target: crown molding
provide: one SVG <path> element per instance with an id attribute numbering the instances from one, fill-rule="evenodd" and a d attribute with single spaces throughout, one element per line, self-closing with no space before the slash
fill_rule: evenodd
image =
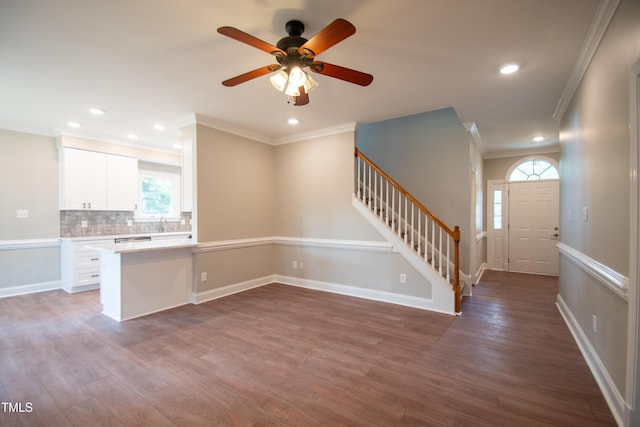
<path id="1" fill-rule="evenodd" d="M 356 127 L 356 122 L 350 122 L 342 124 L 301 133 L 279 138 L 273 141 L 272 145 L 281 145 L 298 142 L 323 137 L 355 131 Z"/>
<path id="2" fill-rule="evenodd" d="M 556 120 L 561 120 L 583 77 L 601 41 L 621 0 L 602 0 L 595 14 L 589 30 L 570 76 L 553 115 Z"/>
<path id="3" fill-rule="evenodd" d="M 271 138 L 261 134 L 255 133 L 234 125 L 203 115 L 196 113 L 192 113 L 172 121 L 170 126 L 180 129 L 188 126 L 197 125 L 202 125 L 214 129 L 222 131 L 259 142 L 274 146 L 298 142 L 328 136 L 355 131 L 356 127 L 356 123 L 352 122 L 328 127 L 278 138 Z"/>
<path id="4" fill-rule="evenodd" d="M 509 150 L 490 152 L 483 156 L 483 159 L 493 159 L 504 158 L 519 157 L 533 155 L 541 155 L 546 154 L 559 153 L 560 149 L 559 145 L 550 146 L 534 148 L 517 150 Z"/>
<path id="5" fill-rule="evenodd" d="M 483 143 L 476 124 L 475 122 L 467 122 L 463 124 L 466 129 L 470 134 L 472 138 L 479 150 L 483 159 L 486 155 L 486 149 Z"/>

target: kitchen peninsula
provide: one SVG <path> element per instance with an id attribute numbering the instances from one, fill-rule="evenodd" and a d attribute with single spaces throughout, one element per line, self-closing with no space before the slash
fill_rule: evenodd
<path id="1" fill-rule="evenodd" d="M 197 245 L 189 238 L 93 245 L 87 248 L 101 251 L 100 298 L 103 308 L 103 314 L 117 321 L 123 321 L 190 303 L 191 298 L 193 269 L 192 248 Z"/>

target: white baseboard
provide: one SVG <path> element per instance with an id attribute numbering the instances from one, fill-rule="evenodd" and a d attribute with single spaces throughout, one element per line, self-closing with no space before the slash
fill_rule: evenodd
<path id="1" fill-rule="evenodd" d="M 277 283 L 334 293 L 344 295 L 371 300 L 401 305 L 416 308 L 453 315 L 454 313 L 442 310 L 435 306 L 433 299 L 424 298 L 406 295 L 392 293 L 384 291 L 362 288 L 307 279 L 280 275 L 275 275 L 274 280 Z"/>
<path id="2" fill-rule="evenodd" d="M 558 295 L 556 304 L 561 314 L 573 336 L 600 389 L 601 390 L 616 421 L 619 426 L 625 425 L 623 420 L 627 419 L 628 409 L 623 397 L 618 390 L 594 348 L 592 346 L 587 337 L 570 310 L 560 295 Z"/>
<path id="3" fill-rule="evenodd" d="M 0 298 L 15 296 L 59 289 L 62 287 L 60 281 L 51 281 L 49 282 L 44 282 L 32 284 L 22 285 L 4 288 L 0 288 Z"/>
<path id="4" fill-rule="evenodd" d="M 194 305 L 224 297 L 269 284 L 275 283 L 275 275 L 270 275 L 255 279 L 210 290 L 198 293 L 193 293 L 191 301 Z"/>

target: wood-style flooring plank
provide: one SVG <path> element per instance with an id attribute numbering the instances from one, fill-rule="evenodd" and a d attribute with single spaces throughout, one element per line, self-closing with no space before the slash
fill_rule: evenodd
<path id="1" fill-rule="evenodd" d="M 71 294 L 55 291 L 0 299 L 0 397 L 3 401 L 33 403 L 32 413 L 0 413 L 1 426 L 129 426 L 133 425 L 176 426 L 453 426 L 615 426 L 615 422 L 589 370 L 556 307 L 557 278 L 487 271 L 470 298 L 464 298 L 461 316 L 450 316 L 406 307 L 277 284 L 270 285 L 198 305 L 189 305 L 120 323 L 101 315 L 98 291 Z"/>

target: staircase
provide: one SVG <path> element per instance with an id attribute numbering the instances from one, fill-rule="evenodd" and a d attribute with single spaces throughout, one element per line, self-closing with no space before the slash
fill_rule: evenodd
<path id="1" fill-rule="evenodd" d="M 462 286 L 460 279 L 459 253 L 460 231 L 458 226 L 450 228 L 356 148 L 355 150 L 356 168 L 355 190 L 353 197 L 353 205 L 401 254 L 406 260 L 432 284 L 432 296 L 436 310 L 459 314 L 461 310 Z"/>

